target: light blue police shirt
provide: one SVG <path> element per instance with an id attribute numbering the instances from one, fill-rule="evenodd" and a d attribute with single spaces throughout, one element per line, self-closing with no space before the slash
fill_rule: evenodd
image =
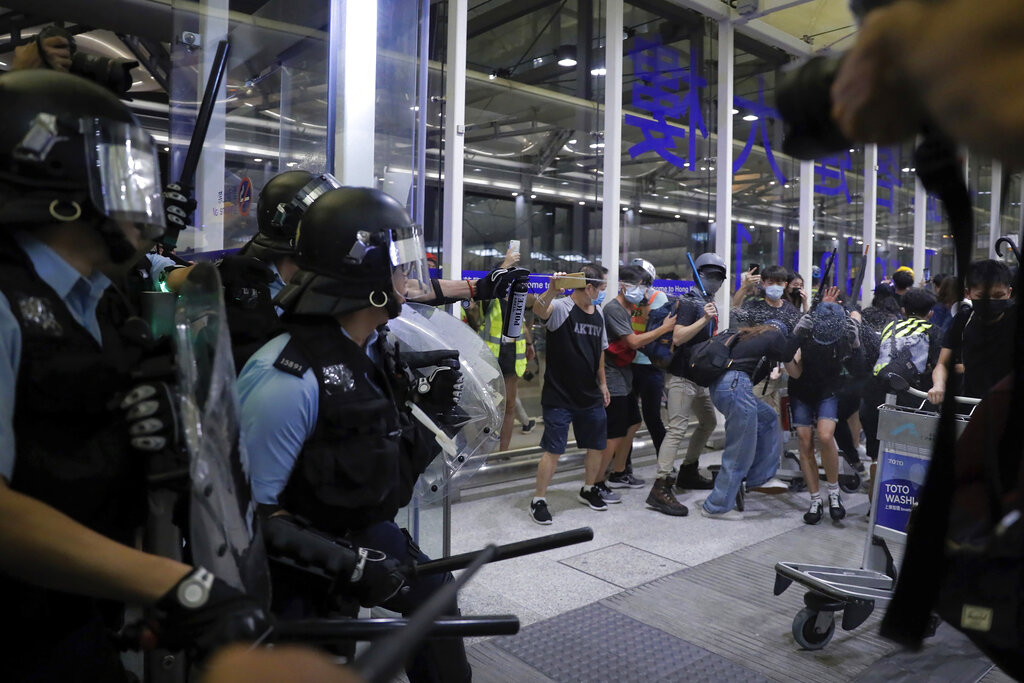
<path id="1" fill-rule="evenodd" d="M 278 496 L 285 486 L 305 441 L 312 436 L 318 417 L 319 388 L 313 369 L 307 369 L 301 378 L 274 368 L 274 363 L 291 338 L 287 332 L 272 339 L 251 356 L 243 368 L 238 380 L 238 390 L 241 406 L 241 433 L 250 459 L 251 485 L 254 500 L 261 504 L 276 504 Z M 365 348 L 369 357 L 376 363 L 378 359 L 373 345 L 379 334 L 374 330 L 367 341 Z"/>
<path id="2" fill-rule="evenodd" d="M 97 306 L 111 280 L 99 272 L 86 279 L 50 247 L 27 233 L 15 232 L 13 237 L 27 254 L 38 275 L 50 286 L 65 304 L 72 315 L 98 342 L 102 343 L 101 331 L 96 315 Z M 16 381 L 20 364 L 22 338 L 20 328 L 6 297 L 0 292 L 0 475 L 11 481 L 15 459 L 15 437 L 13 426 Z"/>

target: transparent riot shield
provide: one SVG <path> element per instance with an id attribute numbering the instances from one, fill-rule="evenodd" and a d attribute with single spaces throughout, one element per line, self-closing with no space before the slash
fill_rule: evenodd
<path id="1" fill-rule="evenodd" d="M 460 468 L 464 475 L 480 468 L 488 455 L 497 448 L 504 409 L 504 381 L 495 356 L 475 332 L 464 323 L 439 308 L 418 304 L 405 303 L 400 316 L 388 323 L 391 335 L 399 344 L 400 350 L 423 351 L 454 349 L 459 351 L 460 367 L 465 383 L 459 407 L 465 414 L 467 422 L 450 440 L 447 446 L 422 475 L 417 486 L 420 499 L 427 502 L 439 499 L 444 493 L 445 485 Z M 442 433 L 437 440 L 446 441 Z"/>
<path id="2" fill-rule="evenodd" d="M 180 293 L 175 316 L 177 361 L 181 394 L 192 399 L 199 414 L 201 433 L 190 463 L 191 493 L 188 543 L 194 564 L 204 566 L 226 582 L 264 601 L 269 601 L 269 582 L 266 558 L 261 537 L 256 532 L 255 506 L 250 493 L 248 455 L 239 437 L 239 402 L 235 385 L 235 372 L 224 308 L 221 282 L 216 268 L 207 262 L 194 267 Z"/>

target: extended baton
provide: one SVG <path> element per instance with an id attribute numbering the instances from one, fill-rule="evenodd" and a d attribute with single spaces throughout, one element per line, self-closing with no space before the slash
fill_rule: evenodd
<path id="1" fill-rule="evenodd" d="M 822 276 L 814 303 L 815 305 L 821 301 L 824 295 L 825 290 L 828 285 L 828 281 L 837 252 L 836 248 L 833 248 L 825 269 L 822 274 Z"/>
<path id="2" fill-rule="evenodd" d="M 408 626 L 409 620 L 398 618 L 377 618 L 373 619 L 314 619 L 277 622 L 268 641 L 277 643 L 286 642 L 300 642 L 310 644 L 321 644 L 342 641 L 373 641 L 390 635 Z M 480 637 L 517 634 L 520 624 L 516 615 L 487 615 L 480 616 L 437 617 L 428 628 L 424 636 L 431 638 Z"/>
<path id="3" fill-rule="evenodd" d="M 497 546 L 487 546 L 494 549 L 493 556 L 490 561 L 499 561 L 593 540 L 593 530 L 587 526 L 571 530 L 540 537 Z M 409 572 L 411 576 L 420 576 L 458 570 L 470 565 L 482 551 L 473 551 L 421 563 L 412 567 Z"/>

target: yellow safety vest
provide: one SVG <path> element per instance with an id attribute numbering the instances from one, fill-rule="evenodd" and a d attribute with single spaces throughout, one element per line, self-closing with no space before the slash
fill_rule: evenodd
<path id="1" fill-rule="evenodd" d="M 884 327 L 880 338 L 881 343 L 880 356 L 872 371 L 875 376 L 885 367 L 888 361 L 888 355 L 883 362 L 881 354 L 887 351 L 893 340 L 903 338 L 920 333 L 926 334 L 933 325 L 922 318 L 908 318 L 910 319 L 892 321 Z M 927 337 L 922 341 L 927 357 Z"/>
<path id="2" fill-rule="evenodd" d="M 503 322 L 499 300 L 492 300 L 489 306 L 489 312 L 479 332 L 479 336 L 483 339 L 497 359 L 499 355 L 502 335 Z M 525 337 L 521 336 L 515 340 L 515 373 L 521 377 L 526 369 L 526 344 Z"/>

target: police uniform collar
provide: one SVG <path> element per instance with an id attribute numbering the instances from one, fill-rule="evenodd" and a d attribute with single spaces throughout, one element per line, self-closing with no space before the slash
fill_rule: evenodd
<path id="1" fill-rule="evenodd" d="M 88 301 L 98 301 L 111 283 L 110 279 L 98 270 L 88 277 L 83 276 L 52 248 L 31 234 L 21 231 L 15 231 L 12 236 L 27 255 L 37 273 L 54 291 L 62 300 L 67 300 L 73 291 L 79 296 Z"/>

